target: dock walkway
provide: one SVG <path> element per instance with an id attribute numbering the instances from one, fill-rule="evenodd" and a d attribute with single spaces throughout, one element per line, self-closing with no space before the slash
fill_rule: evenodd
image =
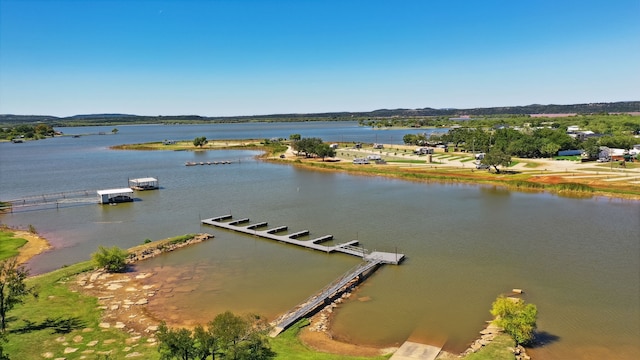
<path id="1" fill-rule="evenodd" d="M 200 221 L 205 224 L 277 241 L 327 253 L 342 253 L 359 257 L 365 261 L 348 271 L 316 293 L 272 322 L 273 329 L 270 335 L 274 337 L 299 320 L 314 313 L 357 285 L 384 264 L 390 264 L 399 265 L 404 259 L 404 254 L 384 252 L 371 252 L 358 245 L 358 239 L 331 246 L 321 245 L 321 243 L 333 240 L 333 235 L 326 235 L 308 240 L 298 240 L 298 238 L 311 235 L 308 229 L 289 233 L 285 235 L 277 235 L 289 230 L 288 226 L 281 226 L 268 228 L 268 222 L 259 222 L 252 224 L 248 218 L 233 219 L 231 214 L 205 219 Z"/>
<path id="2" fill-rule="evenodd" d="M 359 264 L 354 268 L 348 271 L 328 285 L 272 322 L 273 328 L 269 336 L 275 337 L 287 328 L 302 318 L 314 313 L 319 307 L 324 306 L 343 293 L 359 283 L 372 273 L 382 264 L 380 260 L 373 259 Z"/>
<path id="3" fill-rule="evenodd" d="M 359 240 L 353 240 L 331 246 L 321 245 L 321 243 L 334 239 L 332 235 L 326 235 L 309 240 L 298 240 L 299 237 L 306 236 L 310 234 L 308 230 L 304 230 L 285 235 L 279 235 L 277 234 L 288 230 L 288 226 L 281 226 L 265 230 L 258 230 L 259 228 L 268 227 L 268 222 L 261 222 L 251 225 L 249 218 L 244 218 L 234 221 L 232 215 L 224 215 L 207 219 L 201 220 L 203 224 L 214 226 L 243 233 L 277 241 L 327 253 L 338 252 L 363 258 L 366 262 L 374 260 L 387 264 L 398 264 L 404 260 L 404 254 L 385 252 L 371 252 L 357 245 L 359 244 Z"/>
<path id="4" fill-rule="evenodd" d="M 11 212 L 22 210 L 32 207 L 51 206 L 59 207 L 68 204 L 82 204 L 97 203 L 96 190 L 80 190 L 76 191 L 72 191 L 55 193 L 32 196 L 28 196 L 18 199 L 6 200 L 5 203 L 9 203 L 11 205 L 7 209 Z"/>

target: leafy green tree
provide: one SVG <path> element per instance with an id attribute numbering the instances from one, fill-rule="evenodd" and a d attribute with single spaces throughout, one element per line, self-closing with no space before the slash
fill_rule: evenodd
<path id="1" fill-rule="evenodd" d="M 266 333 L 268 328 L 259 317 L 248 317 L 238 316 L 228 311 L 217 316 L 207 324 L 207 328 L 198 325 L 193 331 L 185 329 L 169 329 L 163 321 L 158 330 L 157 336 L 159 343 L 158 351 L 160 352 L 162 360 L 181 359 L 181 360 L 194 359 L 205 360 L 209 358 L 215 359 L 218 354 L 224 359 L 243 360 L 266 360 L 275 357 L 276 353 L 271 350 Z"/>
<path id="2" fill-rule="evenodd" d="M 0 262 L 0 331 L 4 332 L 6 328 L 6 316 L 8 312 L 12 310 L 15 306 L 24 302 L 24 297 L 30 294 L 36 296 L 35 288 L 26 286 L 25 280 L 28 276 L 29 272 L 24 266 L 18 264 L 17 257 L 13 257 Z"/>
<path id="3" fill-rule="evenodd" d="M 546 157 L 552 157 L 556 155 L 560 149 L 560 145 L 557 144 L 549 141 L 550 142 L 545 142 L 540 149 L 541 154 Z"/>
<path id="4" fill-rule="evenodd" d="M 167 327 L 165 322 L 162 322 L 159 327 L 156 335 L 159 342 L 158 350 L 160 353 L 161 360 L 170 360 L 174 359 L 189 360 L 193 359 L 195 351 L 194 346 L 194 340 L 192 337 L 192 333 L 190 330 L 182 328 L 174 330 Z"/>
<path id="5" fill-rule="evenodd" d="M 301 135 L 299 134 L 291 134 L 289 137 L 289 139 L 293 141 L 297 141 L 301 139 Z"/>
<path id="6" fill-rule="evenodd" d="M 491 314 L 495 317 L 494 323 L 502 328 L 514 339 L 517 344 L 529 344 L 534 338 L 534 332 L 536 328 L 537 314 L 537 307 L 532 304 L 527 304 L 521 299 L 499 296 L 492 304 Z"/>
<path id="7" fill-rule="evenodd" d="M 587 154 L 588 158 L 593 159 L 597 158 L 599 154 L 600 150 L 599 149 L 598 139 L 592 137 L 585 140 L 585 141 L 581 143 L 580 147 L 583 151 L 583 152 Z"/>
<path id="8" fill-rule="evenodd" d="M 203 137 L 196 137 L 193 141 L 193 145 L 200 148 L 208 143 L 208 141 L 205 136 L 201 136 Z"/>
<path id="9" fill-rule="evenodd" d="M 111 132 L 113 133 L 111 134 L 115 134 L 114 135 L 118 133 L 120 131 L 116 128 L 113 128 Z"/>
<path id="10" fill-rule="evenodd" d="M 50 125 L 44 124 L 39 124 L 34 127 L 34 131 L 38 136 L 39 137 L 53 136 L 54 134 L 54 130 Z"/>
<path id="11" fill-rule="evenodd" d="M 218 348 L 216 339 L 212 332 L 208 329 L 203 328 L 201 325 L 197 325 L 193 332 L 194 346 L 194 358 L 202 360 L 206 359 L 211 355 L 214 360 Z"/>
<path id="12" fill-rule="evenodd" d="M 291 144 L 293 148 L 298 154 L 302 152 L 308 157 L 314 154 L 316 149 L 319 145 L 323 143 L 320 138 L 303 138 Z"/>
<path id="13" fill-rule="evenodd" d="M 97 266 L 104 269 L 109 272 L 123 272 L 126 268 L 126 259 L 128 255 L 127 251 L 115 246 L 111 248 L 106 248 L 102 246 L 99 246 L 98 251 L 92 254 L 92 259 L 96 262 Z"/>
<path id="14" fill-rule="evenodd" d="M 511 156 L 502 150 L 494 147 L 489 152 L 485 154 L 484 158 L 481 161 L 481 163 L 489 166 L 493 166 L 496 172 L 496 173 L 500 173 L 498 166 L 508 167 L 511 162 Z"/>
<path id="15" fill-rule="evenodd" d="M 318 144 L 315 149 L 314 152 L 317 156 L 321 157 L 324 162 L 325 158 L 326 157 L 335 157 L 336 154 L 335 149 L 331 148 L 329 144 L 323 143 L 322 144 Z"/>
<path id="16" fill-rule="evenodd" d="M 239 343 L 248 335 L 251 328 L 251 325 L 247 319 L 240 316 L 236 315 L 229 311 L 223 313 L 216 316 L 210 324 L 211 332 L 217 340 L 221 350 L 228 354 L 237 354 Z M 234 360 L 237 356 L 233 356 Z"/>

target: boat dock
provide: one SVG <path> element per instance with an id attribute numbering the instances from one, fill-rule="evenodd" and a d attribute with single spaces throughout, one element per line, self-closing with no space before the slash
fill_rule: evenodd
<path id="1" fill-rule="evenodd" d="M 349 291 L 364 280 L 381 266 L 382 262 L 379 260 L 371 260 L 359 264 L 354 268 L 348 271 L 328 285 L 275 320 L 271 323 L 273 328 L 269 336 L 274 337 L 302 318 L 306 317 L 313 314 L 342 295 L 345 292 Z"/>
<path id="2" fill-rule="evenodd" d="M 280 226 L 264 230 L 259 229 L 268 227 L 268 222 L 260 222 L 249 225 L 250 219 L 245 217 L 234 221 L 232 215 L 224 215 L 207 219 L 201 220 L 203 224 L 214 226 L 243 233 L 302 247 L 327 253 L 332 253 L 337 252 L 359 257 L 363 258 L 365 261 L 378 260 L 382 263 L 396 265 L 404 260 L 404 254 L 377 251 L 371 252 L 357 245 L 359 244 L 359 240 L 353 240 L 331 246 L 321 245 L 325 242 L 333 239 L 333 235 L 326 235 L 316 238 L 308 240 L 298 240 L 297 238 L 310 235 L 309 230 L 303 230 L 284 235 L 277 235 L 288 230 L 288 226 Z M 242 226 L 239 224 L 247 224 Z"/>
<path id="3" fill-rule="evenodd" d="M 189 166 L 206 165 L 217 165 L 232 164 L 233 162 L 234 161 L 227 160 L 223 160 L 221 161 L 213 161 L 199 162 L 187 161 L 185 164 L 185 166 Z"/>
<path id="4" fill-rule="evenodd" d="M 225 229 L 239 232 L 327 253 L 342 253 L 362 258 L 364 261 L 335 280 L 272 322 L 273 329 L 270 335 L 274 337 L 302 318 L 312 315 L 366 279 L 381 266 L 385 264 L 399 265 L 405 258 L 404 254 L 385 252 L 369 251 L 358 245 L 358 240 L 353 240 L 331 246 L 322 245 L 322 243 L 333 240 L 333 235 L 326 235 L 307 240 L 297 239 L 310 235 L 310 230 L 303 230 L 281 235 L 277 235 L 289 230 L 288 226 L 280 226 L 269 228 L 267 222 L 258 222 L 250 225 L 250 218 L 233 219 L 232 215 L 224 215 L 207 219 L 201 220 L 203 224 L 214 226 Z"/>

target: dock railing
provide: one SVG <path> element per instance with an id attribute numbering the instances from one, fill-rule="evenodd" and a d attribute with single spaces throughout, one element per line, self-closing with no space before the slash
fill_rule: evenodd
<path id="1" fill-rule="evenodd" d="M 346 287 L 360 276 L 382 264 L 381 260 L 372 260 L 361 263 L 349 270 L 319 291 L 305 300 L 288 312 L 284 314 L 272 322 L 274 329 L 270 336 L 277 336 L 280 332 L 284 330 L 300 319 L 306 316 L 327 300 Z"/>

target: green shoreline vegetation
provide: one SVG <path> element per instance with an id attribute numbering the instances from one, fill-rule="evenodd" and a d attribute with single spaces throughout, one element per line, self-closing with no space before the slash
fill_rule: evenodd
<path id="1" fill-rule="evenodd" d="M 27 286 L 36 288 L 37 297 L 28 296 L 8 314 L 7 330 L 4 335 L 3 351 L 10 359 L 79 358 L 84 354 L 96 359 L 124 359 L 127 354 L 136 353 L 137 357 L 152 360 L 161 358 L 157 343 L 148 341 L 151 337 L 143 335 L 137 338 L 125 331 L 114 328 L 100 328 L 103 311 L 96 297 L 83 294 L 70 287 L 77 281 L 75 277 L 97 269 L 95 261 L 88 260 L 63 267 L 45 274 L 29 277 L 26 281 Z M 298 336 L 299 332 L 310 323 L 303 319 L 277 337 L 269 340 L 269 345 L 276 354 L 274 359 L 301 360 L 379 360 L 391 358 L 391 354 L 370 357 L 339 355 L 317 351 L 302 343 Z M 498 360 L 515 359 L 511 347 L 515 344 L 507 334 L 499 334 L 493 342 L 477 352 L 464 357 L 475 360 Z M 145 240 L 143 245 L 132 247 L 129 252 L 162 247 L 171 244 L 182 243 L 193 238 L 195 234 L 186 234 L 181 236 L 155 241 Z M 13 238 L 12 229 L 0 229 L 0 238 Z M 23 245 L 14 244 L 13 249 L 1 251 L 0 256 L 9 254 Z M 457 355 L 443 353 L 439 359 L 457 359 Z"/>

